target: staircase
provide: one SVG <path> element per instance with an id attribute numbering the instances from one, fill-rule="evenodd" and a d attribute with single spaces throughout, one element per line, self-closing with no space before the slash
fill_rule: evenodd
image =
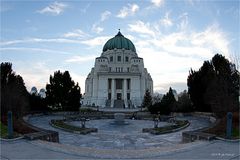
<path id="1" fill-rule="evenodd" d="M 132 104 L 131 100 L 127 100 L 128 108 L 134 108 Z"/>
<path id="2" fill-rule="evenodd" d="M 106 100 L 106 107 L 110 108 L 111 106 L 111 100 Z"/>
<path id="3" fill-rule="evenodd" d="M 114 100 L 114 108 L 124 108 L 124 101 L 122 100 Z"/>

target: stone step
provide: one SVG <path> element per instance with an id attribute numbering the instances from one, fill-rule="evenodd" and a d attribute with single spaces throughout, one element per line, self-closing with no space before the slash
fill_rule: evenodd
<path id="1" fill-rule="evenodd" d="M 183 142 L 192 142 L 198 140 L 205 140 L 210 141 L 215 139 L 216 137 L 216 135 L 202 132 L 194 131 L 186 131 L 188 132 L 183 132 L 182 135 Z"/>
<path id="2" fill-rule="evenodd" d="M 124 101 L 122 100 L 114 100 L 114 108 L 124 108 Z"/>
<path id="3" fill-rule="evenodd" d="M 41 131 L 37 132 L 26 134 L 24 136 L 25 139 L 32 140 L 38 140 L 36 139 L 44 140 L 52 142 L 59 142 L 59 137 L 58 132 L 52 131 Z"/>

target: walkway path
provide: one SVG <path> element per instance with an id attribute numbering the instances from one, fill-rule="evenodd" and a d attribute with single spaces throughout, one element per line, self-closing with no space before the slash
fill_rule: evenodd
<path id="1" fill-rule="evenodd" d="M 18 140 L 13 142 L 5 142 L 1 141 L 1 159 L 150 159 L 201 159 L 229 159 L 239 160 L 239 143 L 225 142 L 221 141 L 205 142 L 197 142 L 185 144 L 176 145 L 175 147 L 157 147 L 148 149 L 138 150 L 109 150 L 89 148 L 65 145 L 37 140 L 37 141 Z"/>

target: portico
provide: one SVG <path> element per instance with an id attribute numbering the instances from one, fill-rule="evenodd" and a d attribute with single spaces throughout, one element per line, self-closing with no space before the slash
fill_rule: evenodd
<path id="1" fill-rule="evenodd" d="M 119 104 L 121 100 L 123 105 L 124 106 L 116 106 L 116 102 L 115 104 L 115 107 L 118 108 L 122 108 L 120 107 L 127 108 L 128 108 L 128 104 L 129 105 L 127 101 L 130 100 L 130 79 L 109 78 L 108 81 L 108 100 L 111 100 L 111 107 L 114 107 L 114 104 L 115 100 L 119 101 Z"/>

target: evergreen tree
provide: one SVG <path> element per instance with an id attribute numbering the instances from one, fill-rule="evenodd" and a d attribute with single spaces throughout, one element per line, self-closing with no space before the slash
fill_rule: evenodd
<path id="1" fill-rule="evenodd" d="M 171 113 L 175 108 L 176 106 L 176 102 L 173 92 L 172 88 L 170 87 L 168 92 L 164 95 L 163 94 L 163 99 L 162 97 L 161 102 L 158 102 L 154 103 L 151 107 L 150 105 L 149 111 L 153 114 L 158 114 L 160 111 L 160 114 L 164 114 L 167 115 Z"/>
<path id="2" fill-rule="evenodd" d="M 213 111 L 217 113 L 225 113 L 223 112 L 238 110 L 239 108 L 239 104 L 238 100 L 239 94 L 239 72 L 236 70 L 235 65 L 230 62 L 222 55 L 216 54 L 211 61 L 206 61 L 201 68 L 197 71 L 190 71 L 188 78 L 188 90 L 191 99 L 194 105 L 198 111 Z"/>
<path id="3" fill-rule="evenodd" d="M 149 90 L 147 89 L 145 93 L 144 98 L 142 103 L 142 107 L 145 108 L 145 107 L 148 108 L 152 106 L 152 97 Z"/>
<path id="4" fill-rule="evenodd" d="M 1 114 L 2 116 L 6 115 L 8 111 L 12 111 L 13 115 L 18 118 L 29 110 L 29 94 L 27 91 L 22 78 L 20 75 L 16 75 L 14 71 L 12 69 L 12 64 L 7 62 L 5 63 L 1 63 L 1 71 L 0 69 L 1 75 Z"/>
<path id="5" fill-rule="evenodd" d="M 168 114 L 172 111 L 173 111 L 174 108 L 176 104 L 176 100 L 174 96 L 172 88 L 170 87 L 168 92 L 164 95 L 161 101 L 161 105 L 160 112 L 164 114 Z"/>
<path id="6" fill-rule="evenodd" d="M 240 75 L 238 71 L 236 70 L 235 65 L 228 61 L 224 56 L 218 54 L 213 57 L 211 62 L 213 67 L 214 75 L 211 81 L 209 81 L 208 86 L 206 92 L 204 96 L 207 104 L 211 105 L 212 111 L 214 111 L 217 115 L 221 116 L 226 114 L 227 112 L 232 111 L 238 111 L 239 109 L 239 81 Z"/>
<path id="7" fill-rule="evenodd" d="M 185 89 L 178 98 L 177 106 L 177 110 L 175 111 L 180 112 L 189 112 L 193 111 L 193 108 L 189 95 Z"/>
<path id="8" fill-rule="evenodd" d="M 54 74 L 54 76 L 50 75 L 50 84 L 47 84 L 46 87 L 46 97 L 48 106 L 49 106 L 54 110 L 65 110 L 63 111 L 70 110 L 78 110 L 81 104 L 80 103 L 81 94 L 80 91 L 80 87 L 72 80 L 68 71 L 66 71 L 63 73 L 59 72 L 61 71 L 56 71 Z"/>
<path id="9" fill-rule="evenodd" d="M 211 110 L 211 106 L 204 101 L 204 93 L 206 92 L 207 86 L 209 82 L 213 77 L 213 69 L 211 64 L 209 61 L 205 61 L 203 64 L 203 65 L 199 70 L 198 72 L 194 71 L 191 68 L 190 74 L 188 77 L 187 83 L 188 87 L 188 92 L 196 110 L 198 111 L 205 112 L 210 112 Z"/>

